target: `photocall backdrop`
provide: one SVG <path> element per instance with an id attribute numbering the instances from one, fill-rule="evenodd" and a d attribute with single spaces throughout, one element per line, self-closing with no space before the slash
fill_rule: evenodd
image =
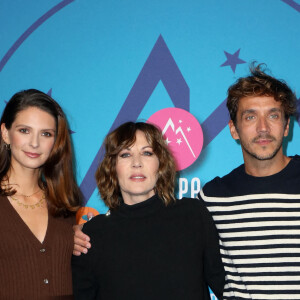
<path id="1" fill-rule="evenodd" d="M 300 2 L 291 0 L 208 0 L 184 0 L 117 0 L 0 0 L 0 108 L 1 112 L 13 94 L 24 89 L 35 88 L 49 94 L 61 104 L 68 118 L 75 151 L 77 179 L 85 198 L 87 209 L 82 211 L 84 221 L 86 211 L 105 213 L 107 209 L 98 195 L 94 178 L 95 171 L 104 154 L 102 143 L 106 134 L 124 122 L 137 120 L 154 122 L 163 130 L 168 143 L 175 154 L 180 172 L 177 197 L 195 197 L 203 185 L 217 175 L 222 176 L 243 162 L 240 147 L 231 137 L 227 125 L 229 118 L 225 105 L 227 88 L 239 77 L 247 75 L 249 64 L 253 61 L 266 64 L 275 77 L 285 79 L 298 96 L 298 111 L 300 111 L 300 41 Z M 291 132 L 285 145 L 286 154 L 291 155 L 300 152 L 300 118 L 292 120 Z"/>

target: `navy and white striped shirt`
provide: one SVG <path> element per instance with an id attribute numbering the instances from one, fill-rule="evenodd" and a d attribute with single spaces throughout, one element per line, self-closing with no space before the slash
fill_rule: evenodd
<path id="1" fill-rule="evenodd" d="M 283 170 L 271 176 L 263 177 L 254 177 L 246 174 L 242 165 L 222 178 L 218 177 L 206 184 L 200 193 L 200 197 L 205 201 L 207 207 L 212 215 L 219 233 L 221 253 L 226 273 L 226 283 L 223 296 L 225 300 L 255 299 L 300 300 L 300 156 L 295 156 Z"/>

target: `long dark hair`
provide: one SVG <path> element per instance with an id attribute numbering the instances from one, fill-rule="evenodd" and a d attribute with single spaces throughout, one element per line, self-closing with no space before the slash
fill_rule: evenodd
<path id="1" fill-rule="evenodd" d="M 55 118 L 56 126 L 56 134 L 53 148 L 47 160 L 44 165 L 40 167 L 39 186 L 45 191 L 48 204 L 49 212 L 54 216 L 69 215 L 76 212 L 81 205 L 82 197 L 74 176 L 73 168 L 72 151 L 71 141 L 66 118 L 59 104 L 48 95 L 38 90 L 32 89 L 19 92 L 12 96 L 4 110 L 1 119 L 1 126 L 4 122 L 6 129 L 9 130 L 15 120 L 18 113 L 30 107 L 35 107 L 48 113 Z M 0 140 L 0 183 L 8 179 L 7 174 L 11 166 L 11 154 L 1 135 Z M 10 196 L 16 193 L 14 189 L 3 184 L 0 188 L 0 195 Z"/>

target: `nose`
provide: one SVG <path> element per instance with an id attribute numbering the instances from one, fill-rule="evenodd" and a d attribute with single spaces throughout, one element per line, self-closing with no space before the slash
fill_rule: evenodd
<path id="1" fill-rule="evenodd" d="M 30 141 L 30 146 L 33 148 L 37 148 L 39 145 L 39 135 L 37 134 L 32 134 Z"/>
<path id="2" fill-rule="evenodd" d="M 132 158 L 132 167 L 137 168 L 138 168 L 142 167 L 142 163 L 141 159 L 139 155 L 134 155 Z"/>
<path id="3" fill-rule="evenodd" d="M 269 132 L 269 127 L 268 120 L 264 117 L 260 117 L 258 120 L 257 127 L 257 131 L 260 132 Z"/>

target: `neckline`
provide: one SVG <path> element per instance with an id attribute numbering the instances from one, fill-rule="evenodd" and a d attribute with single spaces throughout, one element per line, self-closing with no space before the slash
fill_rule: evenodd
<path id="1" fill-rule="evenodd" d="M 282 180 L 282 176 L 285 176 L 285 174 L 289 174 L 291 169 L 293 168 L 295 162 L 295 158 L 293 157 L 291 157 L 291 159 L 288 163 L 283 169 L 278 172 L 271 175 L 265 176 L 254 176 L 247 173 L 246 174 L 245 168 L 245 164 L 242 164 L 241 166 L 241 170 L 244 176 L 248 178 L 249 180 L 262 181 L 276 180 L 277 178 L 281 180 Z"/>
<path id="2" fill-rule="evenodd" d="M 127 204 L 122 201 L 120 207 L 112 211 L 112 213 L 116 215 L 120 215 L 128 217 L 137 217 L 137 218 L 146 216 L 151 214 L 155 212 L 165 205 L 161 199 L 155 193 L 155 195 L 144 201 L 136 204 L 130 205 Z"/>
<path id="3" fill-rule="evenodd" d="M 7 196 L 3 196 L 5 197 L 2 197 L 7 208 L 10 213 L 11 217 L 14 218 L 14 221 L 19 224 L 20 227 L 24 228 L 24 233 L 22 230 L 21 235 L 26 235 L 31 244 L 36 246 L 40 248 L 41 246 L 45 246 L 47 242 L 51 225 L 50 219 L 51 217 L 48 210 L 48 219 L 46 232 L 44 238 L 42 242 L 36 237 L 29 227 L 24 221 L 17 211 L 14 208 L 10 202 Z M 19 231 L 18 234 L 20 234 Z"/>

